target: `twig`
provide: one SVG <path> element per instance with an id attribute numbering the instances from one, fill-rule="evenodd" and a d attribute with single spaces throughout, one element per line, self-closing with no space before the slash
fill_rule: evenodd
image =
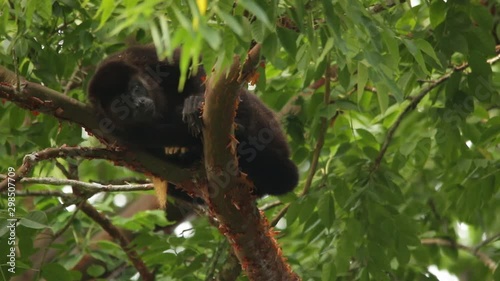
<path id="1" fill-rule="evenodd" d="M 308 176 L 305 183 L 304 188 L 300 195 L 301 197 L 308 193 L 312 183 L 312 181 L 316 172 L 324 142 L 329 123 L 326 117 L 321 117 L 321 122 L 320 126 L 318 139 L 316 143 L 312 158 Z M 330 82 L 331 74 L 330 67 L 327 67 L 325 73 L 325 90 L 323 102 L 327 106 L 330 102 Z M 286 213 L 291 204 L 289 202 L 273 219 L 270 224 L 274 227 L 278 222 Z M 338 116 L 336 112 L 334 118 Z"/>
<path id="2" fill-rule="evenodd" d="M 49 177 L 37 177 L 39 178 L 24 177 L 18 182 L 28 184 L 43 184 L 60 186 L 63 185 L 71 185 L 71 186 L 95 192 L 109 192 L 138 191 L 153 190 L 153 183 L 139 184 L 132 184 L 114 185 L 108 184 L 106 185 L 98 183 L 89 183 L 76 180 L 68 179 L 61 179 Z M 0 179 L 5 179 L 7 175 L 0 174 Z"/>
<path id="3" fill-rule="evenodd" d="M 485 265 L 493 272 L 495 271 L 497 264 L 491 258 L 482 252 L 479 251 L 474 248 L 448 240 L 440 238 L 427 238 L 425 239 L 421 239 L 421 243 L 424 245 L 432 245 L 445 246 L 460 249 L 465 251 L 475 256 Z"/>
<path id="4" fill-rule="evenodd" d="M 71 193 L 65 193 L 61 191 L 16 191 L 15 194 L 18 197 L 36 196 L 47 197 L 57 197 L 68 198 L 72 198 L 75 196 Z"/>
<path id="5" fill-rule="evenodd" d="M 78 85 L 75 80 L 76 80 L 77 76 L 80 72 L 80 64 L 78 64 L 75 68 L 69 79 L 67 84 L 65 86 L 63 94 L 67 96 L 69 92 L 70 91 L 75 88 L 79 86 L 81 83 L 81 78 L 79 82 L 78 80 Z"/>
<path id="6" fill-rule="evenodd" d="M 72 224 L 72 223 L 75 219 L 80 209 L 80 205 L 83 201 L 78 204 L 78 208 L 74 211 L 72 215 L 61 229 L 49 237 L 50 241 L 46 244 L 50 245 L 56 241 Z M 46 247 L 43 251 L 41 258 L 41 263 L 39 264 L 43 264 L 44 260 L 45 260 L 50 248 Z M 42 235 L 44 234 L 42 233 L 36 237 L 36 239 L 40 239 L 44 240 L 44 239 Z M 39 268 L 37 271 L 37 279 L 40 279 L 40 275 L 41 271 Z M 50 229 L 47 231 L 51 231 Z"/>
<path id="7" fill-rule="evenodd" d="M 44 160 L 62 157 L 82 157 L 92 159 L 106 159 L 116 161 L 122 161 L 121 157 L 116 153 L 110 150 L 99 148 L 73 147 L 62 147 L 58 148 L 50 148 L 37 152 L 26 155 L 23 160 L 23 164 L 16 170 L 15 176 L 11 178 L 11 182 L 18 182 L 31 171 L 34 166 L 39 162 Z M 4 179 L 0 184 L 0 191 L 4 191 L 8 185 L 7 179 Z"/>
<path id="8" fill-rule="evenodd" d="M 117 227 L 113 225 L 109 219 L 98 211 L 91 205 L 87 201 L 83 201 L 81 205 L 81 210 L 88 216 L 93 220 L 99 224 L 107 233 L 117 241 L 130 260 L 141 276 L 143 281 L 154 281 L 154 274 L 149 270 L 144 262 L 133 248 L 128 239 Z"/>
<path id="9" fill-rule="evenodd" d="M 500 239 L 500 233 L 498 233 L 494 235 L 488 238 L 487 238 L 474 247 L 475 251 L 477 251 L 481 248 L 488 244 Z"/>
<path id="10" fill-rule="evenodd" d="M 103 185 L 121 185 L 134 183 L 135 184 L 144 184 L 151 183 L 151 180 L 143 178 L 137 177 L 125 177 L 123 178 L 119 178 L 107 180 L 98 180 L 100 181 L 93 180 L 89 180 L 89 182 L 95 182 L 99 183 Z"/>
<path id="11" fill-rule="evenodd" d="M 206 276 L 205 281 L 210 281 L 214 280 L 214 277 L 220 257 L 223 251 L 226 250 L 228 245 L 227 240 L 223 239 L 224 240 L 219 241 L 219 245 L 216 248 L 207 272 Z"/>
<path id="12" fill-rule="evenodd" d="M 56 167 L 58 167 L 60 171 L 61 171 L 66 178 L 70 178 L 70 175 L 68 171 L 64 165 L 56 160 L 55 163 Z"/>
<path id="13" fill-rule="evenodd" d="M 306 97 L 312 95 L 314 92 L 316 90 L 325 84 L 325 78 L 323 77 L 313 83 L 299 93 L 290 98 L 287 102 L 277 114 L 277 119 L 281 120 L 287 115 L 293 112 L 295 107 L 294 108 L 294 104 L 299 98 L 300 97 Z"/>
<path id="14" fill-rule="evenodd" d="M 380 151 L 374 162 L 374 163 L 371 169 L 371 174 L 378 169 L 385 154 L 391 142 L 394 135 L 400 124 L 407 114 L 413 110 L 429 92 L 450 78 L 453 73 L 456 72 L 465 70 L 470 65 L 467 63 L 453 69 L 454 70 L 445 74 L 438 79 L 430 82 L 428 86 L 421 90 L 420 93 L 415 96 L 404 110 L 400 114 L 394 123 L 389 129 L 386 137 L 383 143 Z M 492 64 L 500 60 L 500 54 L 486 61 L 490 64 Z M 498 53 L 498 47 L 497 50 Z"/>
<path id="15" fill-rule="evenodd" d="M 281 205 L 284 204 L 280 201 L 274 201 L 276 202 L 272 202 L 264 205 L 259 208 L 262 211 L 266 211 Z"/>

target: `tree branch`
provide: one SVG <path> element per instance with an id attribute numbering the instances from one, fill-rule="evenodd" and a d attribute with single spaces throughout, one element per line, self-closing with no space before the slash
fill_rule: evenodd
<path id="1" fill-rule="evenodd" d="M 458 249 L 463 250 L 475 256 L 486 266 L 493 272 L 495 271 L 497 264 L 491 258 L 482 252 L 472 247 L 466 246 L 449 240 L 438 238 L 427 238 L 425 239 L 421 239 L 421 243 L 424 245 L 432 245 L 445 246 Z"/>
<path id="2" fill-rule="evenodd" d="M 469 67 L 468 63 L 465 64 L 457 67 L 452 71 L 445 74 L 438 79 L 433 81 L 430 81 L 428 86 L 421 90 L 411 101 L 404 110 L 400 114 L 394 123 L 389 129 L 386 137 L 383 143 L 380 151 L 374 162 L 374 163 L 371 169 L 371 174 L 378 169 L 385 154 L 391 142 L 394 135 L 400 124 L 407 114 L 417 107 L 417 106 L 426 95 L 432 90 L 449 79 L 454 72 L 462 71 Z M 500 60 L 500 54 L 486 61 L 490 64 L 493 64 Z M 500 53 L 500 49 L 497 45 L 497 53 Z"/>
<path id="3" fill-rule="evenodd" d="M 53 116 L 59 120 L 63 120 L 80 125 L 102 142 L 120 152 L 119 160 L 121 164 L 139 172 L 147 172 L 156 176 L 167 179 L 171 182 L 180 185 L 189 184 L 193 177 L 205 178 L 202 170 L 191 171 L 187 169 L 182 169 L 174 165 L 156 157 L 146 152 L 138 150 L 129 150 L 123 151 L 123 147 L 117 148 L 117 144 L 123 143 L 111 135 L 104 123 L 96 115 L 92 107 L 41 85 L 27 81 L 20 77 L 21 85 L 16 85 L 17 76 L 11 71 L 0 65 L 0 97 L 12 102 L 20 107 L 28 110 L 37 111 Z M 7 187 L 4 182 L 0 184 L 0 191 Z M 21 89 L 19 93 L 17 88 Z"/>
<path id="4" fill-rule="evenodd" d="M 108 234 L 117 240 L 120 246 L 124 251 L 127 255 L 129 259 L 138 271 L 144 281 L 152 281 L 155 279 L 153 273 L 149 271 L 149 270 L 136 251 L 132 247 L 127 237 L 115 226 L 111 222 L 107 217 L 99 212 L 90 204 L 85 200 L 80 206 L 82 211 L 93 220 L 99 224 Z"/>
<path id="5" fill-rule="evenodd" d="M 317 167 L 323 146 L 329 123 L 331 123 L 325 117 L 321 117 L 321 122 L 320 126 L 318 139 L 316 143 L 315 147 L 311 161 L 311 164 L 304 188 L 300 196 L 307 194 L 311 186 L 313 178 L 316 173 Z M 327 106 L 330 102 L 330 82 L 332 75 L 332 70 L 328 66 L 325 71 L 325 79 L 324 77 L 325 85 L 325 90 L 323 102 Z M 271 226 L 275 226 L 279 221 L 287 212 L 291 204 L 289 202 L 273 219 L 271 222 Z M 337 112 L 331 120 L 335 120 L 338 116 L 338 112 Z"/>
<path id="6" fill-rule="evenodd" d="M 488 238 L 487 238 L 474 247 L 475 251 L 477 251 L 481 248 L 488 244 L 500 239 L 500 233 L 498 233 L 494 235 Z"/>
<path id="7" fill-rule="evenodd" d="M 74 195 L 70 193 L 65 193 L 61 191 L 16 191 L 14 196 L 21 197 L 35 196 L 48 197 L 55 197 L 70 198 L 74 198 Z"/>
<path id="8" fill-rule="evenodd" d="M 152 174 L 170 174 L 173 172 L 178 172 L 175 179 L 179 180 L 182 179 L 186 181 L 191 179 L 191 173 L 189 170 L 177 168 L 177 167 L 170 164 L 165 168 L 161 167 L 166 162 L 163 161 L 146 153 L 137 153 L 130 151 L 119 152 L 103 148 L 75 147 L 69 147 L 63 146 L 65 147 L 43 149 L 44 150 L 26 155 L 23 160 L 23 164 L 16 170 L 16 175 L 10 180 L 17 183 L 30 172 L 35 164 L 44 160 L 56 158 L 75 158 L 77 157 L 89 159 L 104 159 L 109 160 L 118 165 L 125 166 L 134 170 L 142 172 L 150 172 L 149 168 L 144 166 L 151 166 L 147 161 L 151 161 L 161 166 L 155 168 L 156 172 Z M 4 179 L 0 184 L 0 192 L 7 189 L 7 179 Z M 168 167 L 174 167 L 174 170 L 169 170 Z"/>
<path id="9" fill-rule="evenodd" d="M 119 192 L 142 191 L 153 190 L 153 183 L 137 184 L 132 184 L 114 185 L 110 184 L 90 183 L 69 179 L 61 179 L 49 177 L 24 177 L 18 182 L 26 184 L 39 184 L 54 185 L 59 186 L 70 185 L 74 187 L 80 188 L 93 193 L 100 192 Z M 1 174 L 0 173 L 0 179 L 4 179 L 8 176 Z"/>
<path id="10" fill-rule="evenodd" d="M 203 134 L 204 138 L 204 155 L 208 184 L 208 188 L 203 191 L 203 197 L 208 205 L 210 214 L 219 221 L 219 229 L 228 239 L 243 269 L 250 280 L 300 280 L 285 261 L 269 226 L 266 220 L 261 215 L 251 198 L 249 183 L 237 172 L 236 143 L 233 134 L 233 127 L 238 101 L 238 91 L 247 78 L 253 71 L 259 60 L 260 46 L 258 43 L 249 53 L 244 65 L 240 67 L 239 58 L 235 57 L 226 75 L 212 75 L 208 83 L 203 114 L 203 119 L 205 126 Z M 223 178 L 225 183 L 219 184 Z"/>

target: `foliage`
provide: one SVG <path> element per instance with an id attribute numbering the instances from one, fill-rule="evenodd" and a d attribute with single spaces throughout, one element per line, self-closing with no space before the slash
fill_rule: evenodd
<path id="1" fill-rule="evenodd" d="M 371 0 L 354 1 L 250 0 L 230 1 L 88 0 L 6 1 L 0 5 L 0 64 L 27 78 L 85 102 L 85 87 L 96 65 L 107 55 L 123 48 L 130 43 L 154 43 L 165 56 L 181 44 L 186 51 L 183 66 L 186 71 L 190 59 L 202 55 L 206 69 L 226 67 L 236 53 L 243 58 L 252 44 L 260 42 L 266 64 L 258 69 L 259 77 L 255 92 L 272 108 L 277 111 L 289 136 L 294 161 L 300 166 L 302 180 L 295 195 L 261 199 L 260 206 L 279 200 L 291 204 L 279 226 L 278 241 L 293 270 L 305 280 L 438 280 L 428 269 L 431 264 L 469 280 L 500 280 L 500 269 L 494 271 L 476 255 L 478 250 L 496 264 L 500 259 L 500 241 L 480 244 L 486 238 L 500 234 L 500 64 L 487 60 L 498 55 L 500 29 L 497 1 L 446 1 L 438 0 L 389 4 Z M 138 271 L 127 262 L 127 256 L 115 242 L 91 240 L 101 229 L 81 212 L 67 212 L 58 197 L 16 197 L 16 216 L 21 219 L 16 231 L 18 239 L 17 276 L 33 267 L 30 257 L 41 250 L 32 245 L 43 230 L 49 227 L 54 233 L 66 229 L 51 246 L 59 253 L 50 260 L 44 260 L 37 276 L 50 280 L 79 280 L 82 273 L 70 270 L 87 254 L 102 262 L 89 268 L 87 274 L 98 277 L 106 270 L 119 270 L 121 280 L 129 279 Z M 127 219 L 115 216 L 122 208 L 113 204 L 117 193 L 104 193 L 93 204 L 110 217 L 115 225 L 134 232 L 132 244 L 149 268 L 155 268 L 159 280 L 205 280 L 212 270 L 220 270 L 229 251 L 222 235 L 202 216 L 193 221 L 194 235 L 187 239 L 155 231 L 155 227 L 168 224 L 158 211 L 141 212 Z M 7 174 L 8 168 L 21 166 L 24 155 L 50 147 L 65 145 L 98 146 L 97 140 L 83 136 L 80 127 L 37 112 L 28 112 L 5 100 L 0 106 L 0 173 Z M 78 165 L 80 180 L 105 182 L 121 178 L 144 178 L 139 173 L 115 167 L 106 160 L 67 160 L 42 161 L 33 171 L 32 177 L 64 177 L 57 165 Z M 7 231 L 0 229 L 0 276 L 7 277 Z M 326 86 L 314 87 L 326 72 L 332 75 L 328 104 L 324 102 Z M 5 226 L 7 200 L 4 195 L 0 201 L 0 225 Z M 30 190 L 61 190 L 56 186 L 36 184 L 24 187 Z M 320 152 L 316 169 L 311 169 L 318 141 L 323 138 L 324 143 Z M 271 221 L 283 209 L 281 205 L 264 212 Z M 306 194 L 298 195 L 307 184 L 306 177 L 313 170 L 314 176 Z M 144 192 L 125 193 L 129 203 Z M 470 245 L 470 250 L 458 247 L 456 243 Z M 449 241 L 446 246 L 432 241 Z M 328 124 L 326 133 L 321 122 Z"/>

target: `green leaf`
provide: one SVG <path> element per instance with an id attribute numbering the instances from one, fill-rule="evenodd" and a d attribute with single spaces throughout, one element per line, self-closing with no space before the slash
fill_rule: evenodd
<path id="1" fill-rule="evenodd" d="M 357 128 L 356 132 L 362 139 L 362 141 L 363 143 L 378 144 L 378 142 L 375 137 L 372 133 L 365 129 L 360 129 L 362 128 L 358 129 Z"/>
<path id="2" fill-rule="evenodd" d="M 184 29 L 187 31 L 191 31 L 192 27 L 192 21 L 187 17 L 178 9 L 174 9 L 174 11 L 176 18 Z"/>
<path id="3" fill-rule="evenodd" d="M 491 67 L 489 63 L 487 63 L 487 58 L 484 54 L 479 52 L 475 50 L 474 50 L 470 52 L 470 53 L 468 61 L 473 75 L 477 77 L 489 78 L 491 76 L 492 72 L 492 71 Z"/>
<path id="4" fill-rule="evenodd" d="M 396 29 L 402 33 L 408 33 L 413 31 L 417 22 L 416 18 L 414 14 L 414 9 L 408 9 L 397 21 L 395 27 L 396 25 Z"/>
<path id="5" fill-rule="evenodd" d="M 9 124 L 10 128 L 15 129 L 19 129 L 22 125 L 24 122 L 27 112 L 24 110 L 18 107 L 13 107 L 10 109 L 9 116 Z"/>
<path id="6" fill-rule="evenodd" d="M 335 264 L 331 263 L 324 263 L 322 267 L 321 280 L 323 281 L 327 281 L 336 280 L 337 275 L 336 274 L 336 269 Z"/>
<path id="7" fill-rule="evenodd" d="M 337 100 L 335 103 L 336 107 L 339 109 L 347 111 L 351 110 L 354 111 L 360 111 L 360 109 L 357 104 L 349 100 Z"/>
<path id="8" fill-rule="evenodd" d="M 68 280 L 68 281 L 72 280 L 71 275 L 68 270 L 63 267 L 62 265 L 54 263 L 50 263 L 42 266 L 41 271 L 41 276 L 45 278 L 48 281 L 64 281 Z"/>
<path id="9" fill-rule="evenodd" d="M 262 44 L 262 52 L 264 56 L 268 57 L 272 62 L 275 57 L 278 50 L 278 39 L 275 33 L 270 33 L 264 40 Z"/>
<path id="10" fill-rule="evenodd" d="M 357 79 L 358 77 L 357 86 L 357 99 L 358 103 L 360 102 L 364 92 L 364 89 L 367 83 L 368 79 L 368 71 L 367 67 L 364 63 L 360 62 L 358 64 L 358 72 Z"/>
<path id="11" fill-rule="evenodd" d="M 321 221 L 326 228 L 331 228 L 335 219 L 335 210 L 333 197 L 331 193 L 327 192 L 319 199 L 318 204 L 318 215 Z"/>
<path id="12" fill-rule="evenodd" d="M 495 266 L 497 266 L 495 271 L 493 275 L 493 280 L 496 281 L 500 281 L 500 265 L 498 262 L 497 265 Z"/>
<path id="13" fill-rule="evenodd" d="M 362 239 L 365 234 L 364 229 L 364 228 L 361 222 L 356 219 L 351 217 L 352 218 L 347 219 L 345 223 L 345 235 L 354 241 L 357 241 Z"/>
<path id="14" fill-rule="evenodd" d="M 398 63 L 400 60 L 399 42 L 398 37 L 395 36 L 394 32 L 393 32 L 389 30 L 385 30 L 381 33 L 384 41 L 387 47 L 389 53 L 394 65 L 393 66 L 394 68 L 398 67 Z"/>
<path id="15" fill-rule="evenodd" d="M 298 33 L 288 29 L 278 27 L 277 30 L 277 35 L 281 44 L 285 50 L 289 53 L 291 57 L 295 57 L 297 53 L 297 43 Z"/>
<path id="16" fill-rule="evenodd" d="M 298 216 L 301 211 L 300 205 L 299 201 L 302 199 L 295 200 L 297 201 L 292 202 L 286 214 L 287 225 L 292 225 L 298 217 Z"/>
<path id="17" fill-rule="evenodd" d="M 429 16 L 430 14 L 430 19 L 431 25 L 434 29 L 435 28 L 445 20 L 447 11 L 446 3 L 442 0 L 436 0 L 431 2 L 430 11 Z"/>
<path id="18" fill-rule="evenodd" d="M 387 87 L 386 86 L 382 84 L 378 84 L 377 87 L 377 96 L 379 108 L 381 113 L 385 112 L 387 110 L 389 102 L 389 97 L 387 93 L 389 92 Z"/>
<path id="19" fill-rule="evenodd" d="M 23 7 L 24 9 L 26 28 L 29 29 L 31 26 L 33 20 L 33 16 L 36 10 L 37 4 L 37 0 L 29 0 L 23 3 L 26 5 Z"/>
<path id="20" fill-rule="evenodd" d="M 216 13 L 235 34 L 239 36 L 243 36 L 243 28 L 236 18 L 229 14 L 219 9 L 215 9 Z"/>
<path id="21" fill-rule="evenodd" d="M 431 147 L 431 139 L 429 138 L 423 138 L 418 142 L 414 151 L 414 156 L 415 166 L 419 167 L 423 167 L 427 160 L 428 159 Z"/>
<path id="22" fill-rule="evenodd" d="M 299 215 L 299 221 L 303 224 L 314 214 L 315 214 L 314 210 L 316 206 L 317 202 L 316 199 L 313 198 L 309 196 L 304 198 L 304 199 L 300 201 L 300 207 L 301 209 Z"/>
<path id="23" fill-rule="evenodd" d="M 351 240 L 350 237 L 344 236 L 343 236 L 337 241 L 339 241 L 337 247 L 337 258 L 334 260 L 335 266 L 337 270 L 337 274 L 347 273 L 349 269 L 350 260 L 354 254 L 356 250 L 355 245 L 354 246 L 355 241 Z"/>
<path id="24" fill-rule="evenodd" d="M 326 56 L 331 50 L 333 48 L 334 44 L 333 38 L 328 38 L 326 43 L 325 44 L 323 48 L 323 50 L 321 54 L 317 60 L 316 63 L 319 64 L 324 61 L 324 60 Z"/>
<path id="25" fill-rule="evenodd" d="M 15 54 L 18 57 L 23 57 L 27 55 L 29 49 L 28 40 L 22 37 L 18 37 L 16 43 L 14 46 Z"/>
<path id="26" fill-rule="evenodd" d="M 40 0 L 35 2 L 37 3 L 36 7 L 37 11 L 36 9 L 37 14 L 41 17 L 46 20 L 50 20 L 52 16 L 52 1 L 50 0 Z"/>
<path id="27" fill-rule="evenodd" d="M 470 14 L 473 19 L 482 29 L 490 31 L 493 27 L 493 23 L 494 24 L 492 15 L 489 10 L 485 6 L 481 5 L 473 5 L 473 4 L 468 6 Z"/>
<path id="28" fill-rule="evenodd" d="M 261 43 L 264 41 L 265 32 L 265 28 L 261 21 L 253 21 L 251 25 L 251 29 L 252 35 L 255 41 Z"/>
<path id="29" fill-rule="evenodd" d="M 87 272 L 90 276 L 95 277 L 101 276 L 102 274 L 106 272 L 106 270 L 103 266 L 99 265 L 91 265 L 87 270 Z"/>
<path id="30" fill-rule="evenodd" d="M 114 11 L 116 5 L 114 0 L 103 0 L 97 12 L 96 16 L 97 16 L 101 15 L 100 19 L 100 23 L 97 29 L 98 29 L 102 28 L 107 21 L 111 16 L 113 11 Z"/>
<path id="31" fill-rule="evenodd" d="M 269 30 L 274 30 L 274 25 L 270 22 L 266 13 L 255 1 L 247 0 L 241 0 L 237 3 L 240 4 L 246 9 L 256 16 Z"/>
<path id="32" fill-rule="evenodd" d="M 347 67 L 343 67 L 345 68 L 340 69 L 338 73 L 338 78 L 341 85 L 345 90 L 348 90 L 349 84 L 350 86 L 351 74 L 348 68 Z"/>
<path id="33" fill-rule="evenodd" d="M 218 31 L 210 27 L 205 25 L 201 25 L 200 27 L 200 31 L 203 37 L 210 47 L 215 50 L 219 49 L 220 46 L 222 42 L 221 37 Z"/>
<path id="34" fill-rule="evenodd" d="M 479 144 L 483 144 L 487 142 L 496 138 L 500 138 L 500 125 L 492 125 L 492 126 L 486 129 L 481 135 L 480 139 Z"/>
<path id="35" fill-rule="evenodd" d="M 346 205 L 348 201 L 351 196 L 351 194 L 348 187 L 342 182 L 340 182 L 334 181 L 335 185 L 334 190 L 334 196 L 336 201 L 341 208 L 349 209 L 351 207 Z"/>
<path id="36" fill-rule="evenodd" d="M 296 150 L 293 155 L 293 158 L 294 162 L 299 163 L 301 163 L 307 159 L 308 159 L 311 152 L 308 148 L 302 146 Z"/>
<path id="37" fill-rule="evenodd" d="M 28 214 L 19 221 L 19 224 L 28 227 L 28 228 L 39 229 L 47 228 L 49 226 L 45 224 L 47 223 L 47 217 L 45 213 L 41 211 L 34 211 Z"/>
<path id="38" fill-rule="evenodd" d="M 409 51 L 413 56 L 424 73 L 429 74 L 429 72 L 427 69 L 424 58 L 421 53 L 420 50 L 414 42 L 410 40 L 403 40 L 404 43 Z M 420 43 L 423 44 L 425 43 Z"/>
<path id="39" fill-rule="evenodd" d="M 414 40 L 415 43 L 418 48 L 422 51 L 428 55 L 432 58 L 433 58 L 436 63 L 440 66 L 442 66 L 440 61 L 437 56 L 434 49 L 429 42 L 423 39 L 417 38 L 419 39 Z"/>

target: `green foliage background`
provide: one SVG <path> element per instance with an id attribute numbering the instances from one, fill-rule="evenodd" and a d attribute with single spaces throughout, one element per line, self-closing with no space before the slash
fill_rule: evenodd
<path id="1" fill-rule="evenodd" d="M 499 15 L 491 12 L 492 7 L 500 10 L 499 1 L 489 1 L 489 8 L 478 1 L 425 1 L 413 6 L 405 2 L 386 7 L 383 1 L 269 0 L 209 1 L 206 13 L 200 13 L 196 1 L 122 0 L 25 0 L 0 3 L 0 63 L 32 81 L 63 92 L 75 73 L 84 72 L 82 85 L 68 92 L 69 96 L 84 102 L 86 84 L 95 66 L 107 55 L 124 48 L 127 42 L 154 43 L 165 56 L 180 44 L 186 50 L 183 67 L 187 68 L 189 57 L 202 55 L 207 69 L 224 67 L 232 60 L 233 54 L 245 55 L 252 41 L 262 43 L 266 66 L 260 68 L 256 92 L 271 108 L 279 112 L 286 104 L 295 108 L 281 115 L 293 152 L 293 160 L 299 165 L 302 179 L 296 193 L 301 191 L 310 168 L 314 148 L 321 133 L 320 119 L 334 120 L 327 130 L 317 169 L 309 192 L 304 196 L 289 195 L 278 199 L 291 205 L 286 215 L 286 228 L 280 230 L 278 240 L 293 269 L 305 280 L 437 280 L 427 269 L 433 264 L 467 280 L 500 280 L 500 269 L 494 274 L 477 257 L 456 248 L 421 244 L 421 238 L 441 238 L 472 246 L 500 233 L 500 63 L 490 65 L 486 60 L 494 57 L 499 33 Z M 137 232 L 134 244 L 149 267 L 157 269 L 159 280 L 205 280 L 209 267 L 221 268 L 224 258 L 214 259 L 225 239 L 203 217 L 193 220 L 195 235 L 188 239 L 154 233 L 154 224 L 165 225 L 166 221 L 160 211 L 137 213 L 132 219 L 113 218 L 114 224 Z M 95 139 L 82 139 L 79 126 L 22 110 L 8 101 L 0 104 L 0 173 L 6 174 L 8 167 L 19 167 L 24 155 L 49 147 L 68 145 L 99 145 Z M 25 220 L 17 229 L 21 254 L 17 260 L 18 274 L 30 268 L 29 256 L 36 251 L 31 243 L 44 226 L 59 231 L 72 217 L 57 198 L 46 197 L 26 198 L 17 197 L 17 215 Z M 44 264 L 39 275 L 49 280 L 78 280 L 80 274 L 70 270 L 88 250 L 90 238 L 100 229 L 85 215 L 78 212 L 64 235 L 64 243 L 52 246 L 61 251 L 57 258 Z M 106 180 L 140 175 L 114 166 L 106 161 L 93 160 L 78 162 L 81 180 Z M 390 129 L 404 110 L 426 87 L 465 63 L 470 63 L 464 71 L 456 71 L 445 81 L 434 88 L 402 119 L 378 168 L 375 162 Z M 99 250 L 89 253 L 113 269 L 128 260 L 116 243 L 100 241 Z M 323 103 L 324 86 L 313 92 L 307 87 L 323 76 L 328 64 L 335 65 L 336 79 L 331 83 L 330 104 Z M 63 177 L 52 160 L 37 165 L 33 176 Z M 95 206 L 112 217 L 120 209 L 112 204 L 115 194 L 106 194 Z M 500 243 L 498 239 L 479 249 L 497 263 L 500 259 Z M 7 278 L 4 249 L 6 233 L 0 230 L 0 261 L 2 278 Z M 129 265 L 121 274 L 125 281 L 137 272 Z M 458 236 L 458 224 L 468 225 L 468 236 Z M 54 186 L 32 185 L 29 190 L 60 189 Z M 104 268 L 96 265 L 90 269 L 92 275 L 99 276 Z M 265 211 L 271 220 L 282 207 Z M 275 202 L 278 198 L 264 198 L 259 204 Z M 130 201 L 141 193 L 126 193 Z M 3 207 L 0 211 L 2 222 L 6 215 Z M 2 195 L 0 207 L 6 202 Z"/>

